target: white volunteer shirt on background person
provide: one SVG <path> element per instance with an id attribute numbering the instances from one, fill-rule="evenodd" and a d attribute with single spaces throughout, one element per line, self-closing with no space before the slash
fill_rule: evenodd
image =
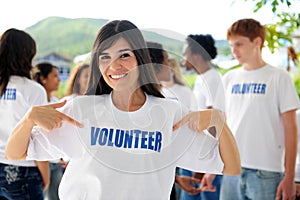
<path id="1" fill-rule="evenodd" d="M 223 77 L 223 81 L 225 89 L 226 99 L 232 106 L 226 105 L 226 110 L 227 122 L 233 133 L 238 143 L 243 167 L 256 168 L 269 171 L 284 172 L 284 134 L 280 113 L 299 107 L 299 100 L 295 91 L 294 83 L 287 72 L 267 64 L 259 69 L 250 71 L 242 68 L 227 72 Z M 251 125 L 255 116 L 259 118 L 255 123 Z M 261 101 L 255 104 L 253 98 Z M 268 145 L 258 145 L 256 144 L 270 144 Z M 238 113 L 238 118 L 235 114 Z M 246 95 L 247 93 L 252 95 Z M 273 94 L 279 94 L 276 96 Z M 251 129 L 248 128 L 250 125 Z"/>
<path id="2" fill-rule="evenodd" d="M 11 133 L 15 126 L 22 118 L 31 107 L 35 105 L 47 105 L 47 96 L 45 91 L 43 87 L 37 83 L 27 78 L 14 75 L 10 77 L 5 94 L 0 98 L 0 106 L 1 108 L 0 121 L 2 125 L 0 127 L 0 163 L 22 166 L 36 166 L 35 161 L 16 161 L 8 160 L 4 158 L 5 150 L 6 143 Z"/>

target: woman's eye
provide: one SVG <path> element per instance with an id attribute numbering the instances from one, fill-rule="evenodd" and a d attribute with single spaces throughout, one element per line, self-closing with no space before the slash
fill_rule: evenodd
<path id="1" fill-rule="evenodd" d="M 121 54 L 120 58 L 126 58 L 131 56 L 130 53 L 125 53 Z"/>
<path id="2" fill-rule="evenodd" d="M 110 56 L 104 55 L 102 56 L 100 56 L 100 60 L 106 60 L 110 59 Z"/>

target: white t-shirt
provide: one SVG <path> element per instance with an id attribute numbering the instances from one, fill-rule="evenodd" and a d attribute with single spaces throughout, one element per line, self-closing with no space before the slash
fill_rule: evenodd
<path id="1" fill-rule="evenodd" d="M 80 96 L 78 94 L 74 93 L 73 94 L 62 97 L 61 100 L 62 101 L 66 100 L 69 101 L 78 96 Z"/>
<path id="2" fill-rule="evenodd" d="M 16 165 L 21 166 L 35 166 L 35 163 L 32 161 L 15 161 L 7 160 L 4 158 L 6 143 L 11 133 L 16 125 L 23 117 L 30 108 L 35 105 L 43 105 L 47 104 L 47 98 L 46 93 L 43 87 L 37 83 L 24 77 L 16 76 L 11 76 L 7 86 L 5 94 L 0 98 L 0 124 L 1 122 L 0 131 L 0 163 Z"/>
<path id="3" fill-rule="evenodd" d="M 226 101 L 226 113 L 228 126 L 232 131 L 237 142 L 241 158 L 242 167 L 279 172 L 284 172 L 284 153 L 285 149 L 284 136 L 284 128 L 281 119 L 281 114 L 288 111 L 299 108 L 299 99 L 293 82 L 289 74 L 285 71 L 281 69 L 267 65 L 259 69 L 248 71 L 242 68 L 240 68 L 230 71 L 223 76 L 223 81 L 225 89 Z"/>
<path id="4" fill-rule="evenodd" d="M 202 74 L 197 75 L 193 89 L 193 92 L 197 100 L 199 109 L 206 109 L 206 108 L 211 106 L 216 109 L 218 109 L 222 111 L 224 111 L 225 107 L 224 91 L 221 74 L 220 74 L 216 69 L 212 68 Z"/>
<path id="5" fill-rule="evenodd" d="M 192 111 L 194 111 L 198 110 L 198 107 L 196 98 L 191 89 L 186 86 L 184 86 L 177 84 L 172 85 L 174 86 L 168 87 L 163 87 L 162 90 L 163 95 L 167 98 L 171 99 L 176 100 L 184 105 Z"/>
<path id="6" fill-rule="evenodd" d="M 42 131 L 39 127 L 34 128 L 28 150 L 27 159 L 40 159 L 45 160 L 53 158 L 58 158 L 65 154 L 71 158 L 60 185 L 59 192 L 60 199 L 90 199 L 94 200 L 103 199 L 128 199 L 132 200 L 149 199 L 169 199 L 170 193 L 174 180 L 176 166 L 196 171 L 216 173 L 221 173 L 224 166 L 219 153 L 218 141 L 208 135 L 193 132 L 185 125 L 173 133 L 172 126 L 188 112 L 185 108 L 182 108 L 178 102 L 164 98 L 157 98 L 146 94 L 146 102 L 139 110 L 132 112 L 119 111 L 113 104 L 110 95 L 99 95 L 97 96 L 80 96 L 73 99 L 63 108 L 63 112 L 84 124 L 84 128 L 77 128 L 67 123 L 63 123 L 62 127 L 49 133 Z"/>

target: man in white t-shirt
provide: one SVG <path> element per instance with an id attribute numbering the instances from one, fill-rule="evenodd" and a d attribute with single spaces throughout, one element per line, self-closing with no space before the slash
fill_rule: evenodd
<path id="1" fill-rule="evenodd" d="M 244 199 L 295 199 L 295 186 L 294 182 L 295 172 L 295 165 L 297 150 L 297 137 L 296 112 L 300 105 L 293 81 L 288 73 L 282 69 L 276 68 L 266 63 L 262 58 L 261 52 L 265 38 L 265 28 L 257 21 L 253 19 L 241 19 L 232 24 L 228 30 L 227 35 L 234 57 L 238 60 L 242 67 L 228 72 L 224 75 L 223 80 L 225 89 L 226 105 L 226 115 L 228 124 L 233 133 L 238 144 L 242 163 L 242 174 L 238 176 L 223 176 L 221 195 L 221 200 Z"/>
<path id="2" fill-rule="evenodd" d="M 187 70 L 193 69 L 197 75 L 193 89 L 193 92 L 196 98 L 197 102 L 198 109 L 212 109 L 210 108 L 218 109 L 224 111 L 224 87 L 223 89 L 221 74 L 216 70 L 216 66 L 210 61 L 215 58 L 217 54 L 217 50 L 215 46 L 215 42 L 212 36 L 208 34 L 206 35 L 201 34 L 199 35 L 194 35 L 190 34 L 186 39 L 187 44 L 184 49 L 183 55 L 184 57 L 183 64 Z M 188 170 L 180 169 L 180 174 L 187 176 L 193 176 L 196 178 L 202 179 L 201 183 L 201 187 L 207 187 L 212 190 L 209 192 L 204 192 L 197 194 L 191 194 L 184 191 L 181 194 L 181 200 L 198 200 L 215 199 L 219 199 L 219 196 L 222 179 L 222 175 L 204 174 L 195 173 Z M 210 129 L 210 133 L 214 135 L 216 130 Z"/>

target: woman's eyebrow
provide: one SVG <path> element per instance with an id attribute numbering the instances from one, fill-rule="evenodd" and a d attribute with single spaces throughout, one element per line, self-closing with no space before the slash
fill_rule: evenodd
<path id="1" fill-rule="evenodd" d="M 102 52 L 98 55 L 100 56 L 104 55 L 108 55 L 108 53 Z"/>
<path id="2" fill-rule="evenodd" d="M 122 49 L 117 52 L 121 52 L 120 53 L 127 51 L 132 51 L 132 49 L 128 48 L 124 49 Z"/>
<path id="3" fill-rule="evenodd" d="M 117 52 L 120 53 L 128 51 L 132 51 L 132 49 L 128 48 L 124 48 L 126 49 L 122 49 Z M 103 52 L 102 52 L 98 55 L 109 55 L 109 53 Z"/>

